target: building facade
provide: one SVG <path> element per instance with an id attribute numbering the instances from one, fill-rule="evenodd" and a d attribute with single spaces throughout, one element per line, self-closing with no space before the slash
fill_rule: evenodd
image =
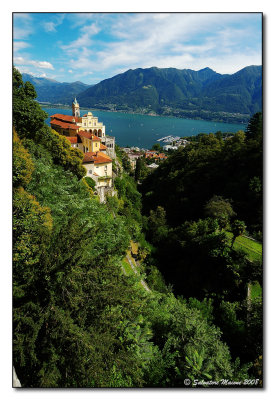
<path id="1" fill-rule="evenodd" d="M 98 122 L 98 117 L 94 116 L 90 111 L 86 114 L 84 114 L 81 118 L 80 113 L 80 107 L 75 97 L 75 99 L 72 104 L 72 116 L 61 114 L 55 114 L 50 117 L 51 119 L 50 123 L 52 128 L 59 133 L 68 137 L 75 137 L 79 133 L 85 131 L 101 139 L 102 145 L 106 146 L 106 152 L 111 158 L 115 158 L 115 138 L 105 134 L 105 127 L 102 122 Z"/>
<path id="2" fill-rule="evenodd" d="M 96 182 L 96 189 L 100 197 L 100 201 L 104 203 L 106 191 L 107 192 L 113 193 L 112 164 L 112 160 L 115 156 L 115 137 L 105 136 L 105 127 L 102 122 L 98 122 L 98 118 L 93 115 L 91 111 L 81 117 L 79 105 L 75 97 L 75 99 L 72 104 L 72 116 L 60 114 L 55 114 L 51 116 L 51 128 L 67 138 L 73 148 L 77 148 L 84 153 L 83 164 L 87 171 L 87 176 L 91 177 Z"/>
<path id="3" fill-rule="evenodd" d="M 101 152 L 88 152 L 84 154 L 83 164 L 87 171 L 87 176 L 91 177 L 96 183 L 97 188 L 106 187 L 112 188 L 112 161 L 110 157 L 105 154 Z"/>

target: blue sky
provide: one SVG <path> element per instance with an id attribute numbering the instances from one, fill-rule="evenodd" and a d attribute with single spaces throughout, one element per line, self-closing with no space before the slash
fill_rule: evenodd
<path id="1" fill-rule="evenodd" d="M 132 68 L 163 67 L 186 68 L 197 70 L 208 67 L 220 73 L 233 73 L 248 65 L 260 65 L 262 61 L 262 30 L 260 13 L 28 13 L 13 13 L 13 55 L 14 65 L 21 71 L 37 76 L 50 78 L 63 82 L 81 81 L 88 84 L 93 84 Z"/>

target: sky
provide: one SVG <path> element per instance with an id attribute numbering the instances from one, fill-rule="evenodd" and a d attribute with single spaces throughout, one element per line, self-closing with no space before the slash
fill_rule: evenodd
<path id="1" fill-rule="evenodd" d="M 170 67 L 182 69 L 188 68 L 196 70 L 208 67 L 219 73 L 234 73 L 248 65 L 262 65 L 262 13 L 13 13 L 13 64 L 22 72 L 29 73 L 35 76 L 51 78 L 61 82 L 81 81 L 88 84 L 94 84 L 130 69 L 153 67 L 165 68 Z"/>

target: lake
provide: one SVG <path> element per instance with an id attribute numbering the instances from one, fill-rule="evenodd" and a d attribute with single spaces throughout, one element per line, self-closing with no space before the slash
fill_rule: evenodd
<path id="1" fill-rule="evenodd" d="M 200 133 L 214 133 L 218 131 L 225 132 L 236 132 L 239 130 L 245 130 L 246 124 L 232 124 L 209 121 L 195 120 L 171 117 L 156 116 L 152 116 L 136 114 L 130 114 L 118 112 L 113 112 L 89 109 L 81 109 L 81 116 L 91 110 L 93 115 L 99 118 L 97 119 L 104 124 L 106 128 L 106 135 L 115 136 L 116 143 L 121 146 L 136 146 L 142 148 L 150 148 L 162 137 L 170 135 L 182 137 L 196 135 Z M 42 108 L 47 112 L 49 116 L 58 113 L 72 116 L 71 108 L 56 108 L 43 106 Z M 50 125 L 50 117 L 45 121 Z M 158 142 L 163 146 L 164 142 Z"/>

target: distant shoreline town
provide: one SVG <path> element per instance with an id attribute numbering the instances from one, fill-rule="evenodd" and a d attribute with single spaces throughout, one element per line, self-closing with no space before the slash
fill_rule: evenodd
<path id="1" fill-rule="evenodd" d="M 168 156 L 161 151 L 168 152 L 176 150 L 180 147 L 185 147 L 190 142 L 185 139 L 175 136 L 170 135 L 159 139 L 158 138 L 158 142 L 162 141 L 168 143 L 162 147 L 159 145 L 153 146 L 151 150 L 134 146 L 130 147 L 121 147 L 122 151 L 126 153 L 130 162 L 132 169 L 135 169 L 137 159 L 144 157 L 146 161 L 148 168 L 153 169 L 157 168 L 159 166 L 159 162 L 166 160 Z M 159 147 L 158 149 L 155 147 Z"/>
<path id="2" fill-rule="evenodd" d="M 220 115 L 215 118 L 212 112 L 212 118 L 203 118 L 195 115 L 191 116 L 185 115 L 184 116 L 175 114 L 161 114 L 154 112 L 146 112 L 138 111 L 130 110 L 132 111 L 121 109 L 113 109 L 94 107 L 80 107 L 80 111 L 81 110 L 102 111 L 107 112 L 127 114 L 138 115 L 153 117 L 159 117 L 174 118 L 188 120 L 205 121 L 227 123 L 235 123 L 243 125 L 247 125 L 247 120 L 244 118 L 238 118 L 235 120 L 230 121 L 226 120 L 220 118 Z M 56 108 L 60 107 L 65 109 L 69 109 L 72 107 L 67 104 L 46 102 L 38 101 L 41 106 L 52 108 L 56 107 Z M 231 113 L 222 112 L 224 113 L 220 113 L 225 117 Z M 239 113 L 235 113 L 234 116 L 239 117 Z"/>

